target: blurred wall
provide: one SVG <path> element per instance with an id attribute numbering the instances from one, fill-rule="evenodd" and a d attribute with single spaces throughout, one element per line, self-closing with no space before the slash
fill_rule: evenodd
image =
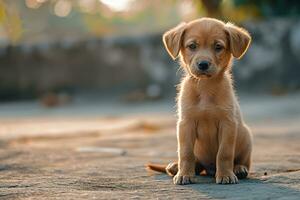
<path id="1" fill-rule="evenodd" d="M 51 43 L 44 43 L 33 45 L 9 46 L 0 49 L 0 100 L 7 100 L 36 97 L 46 92 L 55 91 L 77 92 L 90 90 L 107 92 L 120 91 L 124 92 L 140 89 L 144 89 L 154 84 L 167 93 L 175 91 L 174 86 L 180 77 L 178 73 L 178 64 L 172 61 L 164 49 L 161 39 L 161 34 L 151 34 L 153 35 L 112 38 L 92 39 L 79 41 L 67 40 Z M 296 19 L 274 19 L 266 21 L 243 23 L 244 27 L 249 30 L 253 38 L 253 43 L 243 59 L 235 62 L 234 71 L 236 86 L 241 92 L 266 92 L 276 94 L 300 90 L 300 21 Z"/>

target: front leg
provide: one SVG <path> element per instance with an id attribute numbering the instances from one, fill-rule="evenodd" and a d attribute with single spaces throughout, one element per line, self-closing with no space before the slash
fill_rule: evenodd
<path id="1" fill-rule="evenodd" d="M 238 183 L 238 180 L 236 176 L 233 171 L 234 163 L 235 146 L 237 133 L 237 124 L 236 122 L 228 121 L 224 121 L 220 123 L 219 141 L 219 147 L 216 160 L 216 183 L 221 184 L 233 184 Z"/>
<path id="2" fill-rule="evenodd" d="M 196 131 L 195 122 L 193 121 L 189 121 L 183 120 L 178 122 L 177 127 L 177 131 L 178 153 L 178 172 L 174 178 L 173 177 L 174 184 L 182 185 L 185 184 L 189 184 L 194 183 L 195 173 L 195 164 L 194 147 L 196 136 Z"/>

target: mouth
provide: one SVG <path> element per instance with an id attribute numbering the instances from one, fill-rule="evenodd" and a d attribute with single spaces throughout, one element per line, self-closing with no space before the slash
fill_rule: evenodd
<path id="1" fill-rule="evenodd" d="M 195 73 L 195 76 L 198 78 L 211 78 L 212 76 L 212 74 L 207 72 L 199 72 L 199 71 Z"/>
<path id="2" fill-rule="evenodd" d="M 206 72 L 200 72 L 199 75 L 202 76 L 210 78 L 212 75 Z"/>

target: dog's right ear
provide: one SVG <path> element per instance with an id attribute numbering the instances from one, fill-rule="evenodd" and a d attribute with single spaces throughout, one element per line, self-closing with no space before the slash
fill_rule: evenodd
<path id="1" fill-rule="evenodd" d="M 183 34 L 186 27 L 186 23 L 184 22 L 178 25 L 174 28 L 166 32 L 163 36 L 163 40 L 165 47 L 167 50 L 170 56 L 174 59 L 176 59 L 179 53 L 181 45 L 182 39 Z"/>

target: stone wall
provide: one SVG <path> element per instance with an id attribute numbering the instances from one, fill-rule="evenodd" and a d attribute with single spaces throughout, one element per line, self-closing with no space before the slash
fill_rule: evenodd
<path id="1" fill-rule="evenodd" d="M 250 32 L 253 38 L 253 42 L 249 50 L 244 58 L 236 63 L 234 70 L 236 80 L 239 86 L 239 88 L 254 91 L 258 91 L 262 92 L 267 91 L 275 94 L 279 93 L 292 92 L 300 89 L 300 19 L 274 19 L 274 20 L 255 23 L 245 23 L 244 25 Z"/>
<path id="2" fill-rule="evenodd" d="M 123 92 L 146 88 L 150 85 L 155 85 L 165 92 L 174 91 L 174 86 L 180 77 L 178 70 L 178 64 L 172 61 L 164 49 L 161 40 L 161 34 L 154 35 L 136 36 L 118 38 L 91 39 L 83 41 L 71 41 L 67 40 L 33 45 L 9 46 L 0 48 L 0 100 L 5 100 L 34 97 L 49 91 L 70 91 L 74 92 L 87 91 L 99 91 L 103 93 L 122 91 Z M 234 71 L 236 86 L 240 91 L 265 92 L 279 94 L 300 89 L 300 20 L 294 19 L 274 19 L 269 21 L 255 22 L 248 22 L 244 24 L 253 37 L 253 42 L 249 50 L 242 60 L 235 62 Z"/>

